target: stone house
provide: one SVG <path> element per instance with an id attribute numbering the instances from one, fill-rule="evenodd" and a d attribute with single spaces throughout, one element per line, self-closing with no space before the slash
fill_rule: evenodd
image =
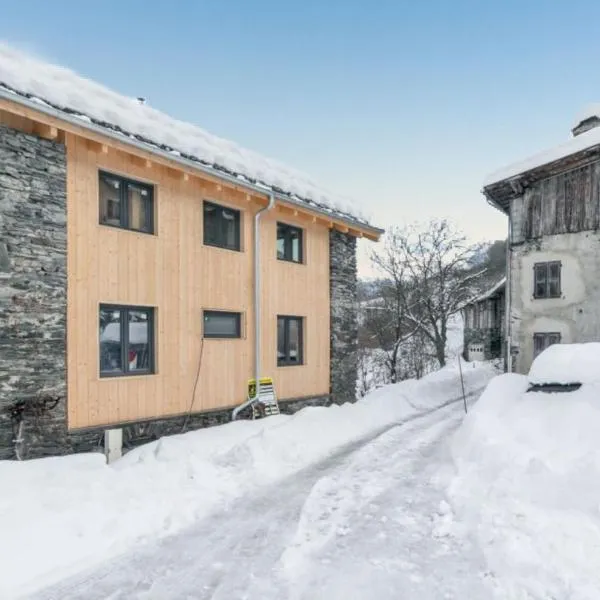
<path id="1" fill-rule="evenodd" d="M 509 237 L 507 271 L 507 323 L 508 369 L 526 374 L 535 356 L 551 344 L 599 341 L 600 337 L 600 237 L 600 130 L 600 107 L 593 107 L 577 120 L 570 139 L 559 146 L 507 167 L 489 176 L 484 185 L 483 193 L 491 204 L 509 217 Z"/>
<path id="2" fill-rule="evenodd" d="M 356 239 L 378 240 L 382 232 L 298 172 L 159 112 L 140 99 L 125 97 L 72 73 L 0 45 L 0 459 L 29 458 L 102 448 L 108 440 L 118 454 L 121 446 L 231 420 L 233 408 L 251 408 L 263 388 L 274 388 L 281 410 L 288 413 L 306 405 L 340 403 L 355 398 L 357 329 L 356 274 Z"/>
<path id="3" fill-rule="evenodd" d="M 471 301 L 463 307 L 462 312 L 464 327 L 464 349 L 466 359 L 470 361 L 477 360 L 490 360 L 500 358 L 504 355 L 505 309 L 505 300 L 506 278 L 504 277 L 488 290 Z"/>

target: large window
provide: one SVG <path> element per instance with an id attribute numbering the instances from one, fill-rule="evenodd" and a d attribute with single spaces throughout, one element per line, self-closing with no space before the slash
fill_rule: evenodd
<path id="1" fill-rule="evenodd" d="M 551 262 L 536 263 L 534 266 L 534 298 L 558 298 L 561 294 L 561 261 L 553 261 Z"/>
<path id="2" fill-rule="evenodd" d="M 239 251 L 241 246 L 240 241 L 240 224 L 241 216 L 240 211 L 205 201 L 203 211 L 204 226 L 203 230 L 204 244 Z"/>
<path id="3" fill-rule="evenodd" d="M 241 338 L 241 314 L 237 312 L 213 311 L 205 310 L 203 314 L 203 334 L 205 338 Z"/>
<path id="4" fill-rule="evenodd" d="M 153 186 L 137 182 L 104 172 L 99 172 L 99 181 L 100 224 L 147 233 L 154 233 L 153 217 L 154 209 L 154 191 Z"/>
<path id="5" fill-rule="evenodd" d="M 277 223 L 277 259 L 282 260 L 299 263 L 303 263 L 303 230 L 297 227 L 281 223 Z"/>
<path id="6" fill-rule="evenodd" d="M 561 334 L 554 332 L 549 333 L 545 332 L 543 333 L 534 333 L 533 337 L 534 341 L 534 358 L 543 351 L 550 346 L 554 344 L 559 344 L 561 341 Z"/>
<path id="7" fill-rule="evenodd" d="M 303 318 L 290 316 L 277 316 L 277 358 L 278 366 L 290 366 L 303 364 Z"/>
<path id="8" fill-rule="evenodd" d="M 107 305 L 101 305 L 99 313 L 100 367 L 100 373 L 103 377 L 154 373 L 154 308 Z"/>

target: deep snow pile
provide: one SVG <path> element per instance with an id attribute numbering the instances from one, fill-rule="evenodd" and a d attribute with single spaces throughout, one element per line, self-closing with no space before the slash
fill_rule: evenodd
<path id="1" fill-rule="evenodd" d="M 582 343 L 578 344 L 554 344 L 548 348 L 536 358 L 530 369 L 528 376 L 529 382 L 533 384 L 559 384 L 563 385 L 576 383 L 585 384 L 600 383 L 600 343 Z"/>
<path id="2" fill-rule="evenodd" d="M 460 520 L 464 520 L 477 534 L 491 573 L 497 582 L 499 599 L 598 600 L 600 592 L 600 387 L 584 386 L 577 391 L 565 393 L 524 393 L 529 385 L 526 376 L 507 374 L 493 380 L 454 438 L 452 449 L 457 473 L 449 489 L 449 498 Z"/>
<path id="3" fill-rule="evenodd" d="M 292 416 L 279 416 L 253 422 L 243 421 L 163 439 L 136 449 L 111 466 L 106 466 L 101 455 L 91 454 L 22 462 L 0 462 L 0 533 L 0 598 L 13 598 L 41 587 L 126 550 L 144 538 L 154 538 L 178 531 L 259 486 L 275 482 L 325 458 L 345 444 L 359 440 L 417 413 L 422 413 L 460 398 L 461 389 L 457 366 L 453 365 L 417 381 L 409 381 L 379 389 L 357 403 L 327 408 L 307 408 Z M 480 392 L 495 373 L 489 365 L 470 365 L 464 369 L 467 392 Z"/>

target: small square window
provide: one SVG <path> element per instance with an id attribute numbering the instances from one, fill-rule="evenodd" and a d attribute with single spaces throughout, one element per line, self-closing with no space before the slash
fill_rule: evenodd
<path id="1" fill-rule="evenodd" d="M 240 211 L 205 201 L 203 207 L 203 230 L 204 244 L 228 249 L 238 251 L 241 249 L 240 236 L 240 229 L 241 215 Z"/>
<path id="2" fill-rule="evenodd" d="M 147 233 L 153 233 L 153 186 L 136 182 L 117 176 L 106 173 L 100 171 L 99 175 L 100 217 L 100 224 Z"/>
<path id="3" fill-rule="evenodd" d="M 286 366 L 299 365 L 303 364 L 303 318 L 290 316 L 277 316 L 277 360 L 278 366 Z"/>
<path id="4" fill-rule="evenodd" d="M 534 266 L 534 298 L 559 298 L 561 295 L 561 261 L 553 261 L 551 262 L 536 263 Z"/>
<path id="5" fill-rule="evenodd" d="M 534 333 L 533 337 L 534 345 L 534 358 L 550 346 L 554 344 L 559 344 L 561 341 L 561 334 L 556 332 L 545 332 L 543 333 Z"/>
<path id="6" fill-rule="evenodd" d="M 148 374 L 154 372 L 154 308 L 101 305 L 99 313 L 100 365 L 100 373 L 102 377 L 119 375 L 136 374 Z"/>
<path id="7" fill-rule="evenodd" d="M 299 263 L 303 263 L 303 229 L 282 223 L 277 223 L 277 259 Z"/>
<path id="8" fill-rule="evenodd" d="M 241 338 L 241 313 L 236 312 L 218 311 L 204 311 L 203 316 L 203 334 L 205 338 Z"/>

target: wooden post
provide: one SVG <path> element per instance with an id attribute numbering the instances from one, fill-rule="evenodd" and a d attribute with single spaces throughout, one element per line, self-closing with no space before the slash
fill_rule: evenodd
<path id="1" fill-rule="evenodd" d="M 463 398 L 464 406 L 465 413 L 467 413 L 467 407 L 465 391 L 464 384 L 463 374 L 462 370 L 461 357 L 459 353 L 458 359 L 459 369 L 461 384 Z"/>

